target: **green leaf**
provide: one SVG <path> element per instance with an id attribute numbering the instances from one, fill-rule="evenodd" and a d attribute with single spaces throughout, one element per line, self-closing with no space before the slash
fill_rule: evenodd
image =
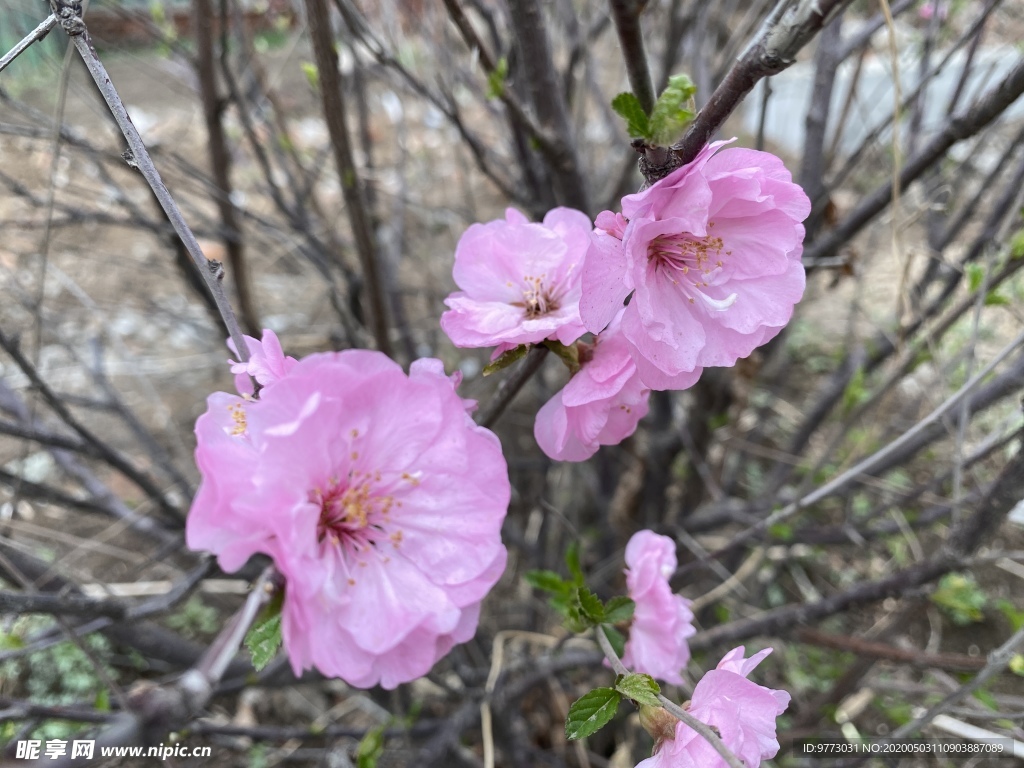
<path id="1" fill-rule="evenodd" d="M 573 585 L 554 572 L 549 570 L 530 570 L 523 576 L 528 584 L 537 589 L 557 595 L 568 595 Z"/>
<path id="2" fill-rule="evenodd" d="M 992 291 L 985 296 L 984 303 L 985 306 L 1005 306 L 1011 304 L 1010 299 L 1005 296 L 994 291 Z"/>
<path id="3" fill-rule="evenodd" d="M 1016 675 L 1024 677 L 1024 655 L 1020 654 L 1015 654 L 1009 662 L 1008 667 Z"/>
<path id="4" fill-rule="evenodd" d="M 594 622 L 583 615 L 579 605 L 576 602 L 567 604 L 563 612 L 565 619 L 565 627 L 571 632 L 577 634 L 584 633 L 594 626 Z"/>
<path id="5" fill-rule="evenodd" d="M 638 704 L 656 707 L 661 707 L 660 701 L 657 696 L 660 692 L 660 687 L 651 675 L 636 673 L 625 675 L 616 679 L 615 689 Z"/>
<path id="6" fill-rule="evenodd" d="M 1020 258 L 1024 258 L 1024 228 L 1016 232 L 1012 237 L 1010 243 L 1010 250 L 1012 258 L 1016 259 Z"/>
<path id="7" fill-rule="evenodd" d="M 246 635 L 245 644 L 251 654 L 254 668 L 259 671 L 266 667 L 275 656 L 282 642 L 281 625 L 281 615 L 277 614 L 260 623 L 255 624 Z"/>
<path id="8" fill-rule="evenodd" d="M 575 343 L 567 346 L 556 340 L 545 340 L 543 343 L 547 348 L 558 356 L 567 367 L 572 376 L 579 372 L 581 366 L 579 358 L 579 351 L 578 347 Z"/>
<path id="9" fill-rule="evenodd" d="M 97 691 L 94 701 L 94 708 L 101 712 L 110 712 L 111 710 L 109 692 L 106 688 L 102 688 Z"/>
<path id="10" fill-rule="evenodd" d="M 996 712 L 1000 712 L 1000 706 L 993 695 L 986 688 L 981 688 L 973 692 L 973 696 L 979 700 L 983 704 L 990 709 Z"/>
<path id="11" fill-rule="evenodd" d="M 565 729 L 567 739 L 574 740 L 590 736 L 609 722 L 616 713 L 622 696 L 615 690 L 611 688 L 597 688 L 584 695 L 570 706 Z"/>
<path id="12" fill-rule="evenodd" d="M 505 83 L 508 75 L 508 63 L 506 58 L 502 57 L 497 63 L 494 70 L 489 73 L 487 77 L 487 86 L 486 95 L 488 99 L 500 99 L 504 94 Z"/>
<path id="13" fill-rule="evenodd" d="M 17 650 L 23 648 L 25 645 L 24 640 L 19 635 L 0 631 L 0 651 L 13 650 Z"/>
<path id="14" fill-rule="evenodd" d="M 604 609 L 602 602 L 594 593 L 584 586 L 578 586 L 576 592 L 576 598 L 582 616 L 592 621 L 595 625 L 605 620 Z"/>
<path id="15" fill-rule="evenodd" d="M 608 624 L 602 624 L 599 629 L 604 632 L 605 636 L 608 640 L 616 654 L 621 658 L 624 653 L 626 640 L 623 634 L 614 627 Z"/>
<path id="16" fill-rule="evenodd" d="M 485 366 L 483 370 L 483 376 L 488 376 L 509 366 L 523 357 L 527 354 L 529 347 L 526 345 L 520 345 L 503 353 L 496 359 Z"/>
<path id="17" fill-rule="evenodd" d="M 650 116 L 650 130 L 653 143 L 658 146 L 669 146 L 680 136 L 682 132 L 695 116 L 693 98 L 697 87 L 687 75 L 675 75 L 670 78 L 668 86 L 658 99 Z"/>
<path id="18" fill-rule="evenodd" d="M 627 122 L 627 131 L 631 137 L 648 139 L 652 137 L 650 120 L 640 103 L 638 98 L 631 92 L 624 92 L 617 95 L 611 102 L 611 108 Z"/>
<path id="19" fill-rule="evenodd" d="M 610 624 L 618 624 L 627 622 L 631 620 L 633 616 L 635 608 L 635 604 L 633 600 L 627 597 L 621 596 L 616 596 L 607 601 L 604 607 L 604 621 Z"/>
<path id="20" fill-rule="evenodd" d="M 963 626 L 982 621 L 984 617 L 983 610 L 987 603 L 987 597 L 970 574 L 950 573 L 942 577 L 937 588 L 931 595 L 931 600 L 959 626 Z"/>
<path id="21" fill-rule="evenodd" d="M 357 768 L 376 768 L 377 763 L 384 750 L 384 740 L 383 735 L 386 724 L 382 724 L 367 732 L 358 744 L 356 752 Z"/>
<path id="22" fill-rule="evenodd" d="M 1010 624 L 1012 631 L 1016 632 L 1024 626 L 1024 610 L 1018 610 L 1012 602 L 1004 598 L 999 600 L 995 605 L 1003 614 Z"/>
<path id="23" fill-rule="evenodd" d="M 965 274 L 968 280 L 968 290 L 972 293 L 978 290 L 984 279 L 985 270 L 983 266 L 975 263 L 972 263 L 965 266 Z"/>
<path id="24" fill-rule="evenodd" d="M 311 62 L 302 62 L 300 66 L 311 88 L 315 90 L 319 90 L 319 75 L 318 70 L 315 64 Z"/>
<path id="25" fill-rule="evenodd" d="M 575 584 L 580 585 L 584 584 L 584 577 L 581 566 L 579 548 L 579 541 L 573 541 L 568 546 L 565 557 L 565 561 Z"/>

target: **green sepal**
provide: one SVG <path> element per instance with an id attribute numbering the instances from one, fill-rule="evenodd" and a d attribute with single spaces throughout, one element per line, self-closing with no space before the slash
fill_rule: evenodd
<path id="1" fill-rule="evenodd" d="M 568 368 L 572 376 L 578 373 L 581 367 L 579 356 L 579 347 L 574 343 L 567 346 L 556 340 L 547 339 L 542 343 L 552 352 L 557 355 Z"/>
<path id="2" fill-rule="evenodd" d="M 483 370 L 483 376 L 488 376 L 509 366 L 526 356 L 529 349 L 528 345 L 522 344 L 503 353 L 496 359 L 486 365 Z"/>

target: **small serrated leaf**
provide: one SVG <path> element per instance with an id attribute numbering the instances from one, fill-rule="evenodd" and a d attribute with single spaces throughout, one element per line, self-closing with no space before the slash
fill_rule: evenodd
<path id="1" fill-rule="evenodd" d="M 595 625 L 605 620 L 603 604 L 597 596 L 585 586 L 579 586 L 576 591 L 576 597 L 582 616 L 591 621 Z"/>
<path id="2" fill-rule="evenodd" d="M 611 625 L 606 624 L 602 624 L 600 630 L 604 632 L 605 636 L 611 645 L 617 656 L 622 657 L 624 653 L 626 640 L 623 634 Z"/>
<path id="3" fill-rule="evenodd" d="M 623 92 L 614 97 L 611 103 L 611 108 L 627 122 L 627 131 L 631 137 L 647 139 L 651 138 L 651 128 L 650 119 L 644 110 L 638 98 L 631 92 Z"/>
<path id="4" fill-rule="evenodd" d="M 505 368 L 524 357 L 527 353 L 529 348 L 528 345 L 522 344 L 504 352 L 497 358 L 485 366 L 482 373 L 485 377 Z"/>
<path id="5" fill-rule="evenodd" d="M 556 595 L 568 595 L 573 585 L 554 572 L 549 570 L 530 570 L 524 576 L 525 581 L 533 587 Z"/>
<path id="6" fill-rule="evenodd" d="M 668 86 L 658 99 L 650 116 L 650 130 L 653 143 L 658 146 L 668 146 L 679 137 L 685 127 L 693 120 L 695 113 L 690 107 L 697 88 L 687 75 L 675 75 L 670 78 Z"/>
<path id="7" fill-rule="evenodd" d="M 635 673 L 623 676 L 616 680 L 615 689 L 638 704 L 656 707 L 661 707 L 660 701 L 657 696 L 660 692 L 660 687 L 651 675 L 639 673 Z"/>
<path id="8" fill-rule="evenodd" d="M 609 722 L 616 713 L 622 696 L 613 688 L 597 688 L 584 695 L 570 706 L 565 728 L 566 737 L 570 740 L 574 740 L 590 736 Z"/>
<path id="9" fill-rule="evenodd" d="M 618 624 L 627 622 L 631 620 L 633 616 L 635 608 L 635 603 L 632 599 L 622 596 L 616 596 L 606 602 L 604 608 L 604 621 L 613 624 Z"/>
<path id="10" fill-rule="evenodd" d="M 281 617 L 279 613 L 253 626 L 245 637 L 245 644 L 251 654 L 254 668 L 259 671 L 266 667 L 276 655 L 282 641 L 281 624 Z"/>

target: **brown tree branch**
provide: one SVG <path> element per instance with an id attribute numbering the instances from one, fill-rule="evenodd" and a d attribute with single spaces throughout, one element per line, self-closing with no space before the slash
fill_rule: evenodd
<path id="1" fill-rule="evenodd" d="M 365 203 L 355 164 L 347 125 L 346 108 L 342 93 L 343 84 L 334 43 L 326 0 L 304 0 L 309 23 L 309 28 L 317 69 L 321 99 L 348 216 L 360 261 L 371 311 L 371 324 L 377 348 L 386 354 L 391 354 L 385 293 L 369 215 Z"/>
<path id="2" fill-rule="evenodd" d="M 250 335 L 259 338 L 262 330 L 252 293 L 251 281 L 236 209 L 231 197 L 232 187 L 230 177 L 231 159 L 224 134 L 222 120 L 222 103 L 217 93 L 213 35 L 214 12 L 211 0 L 193 0 L 193 25 L 197 47 L 196 66 L 207 133 L 211 169 L 216 190 L 214 197 L 219 212 L 232 280 L 236 289 L 242 321 Z"/>

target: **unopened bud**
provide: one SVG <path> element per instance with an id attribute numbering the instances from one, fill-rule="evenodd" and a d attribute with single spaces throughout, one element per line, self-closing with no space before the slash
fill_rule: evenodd
<path id="1" fill-rule="evenodd" d="M 654 739 L 657 746 L 663 741 L 675 738 L 675 730 L 678 719 L 663 708 L 646 705 L 641 705 L 639 713 L 640 724 Z"/>

